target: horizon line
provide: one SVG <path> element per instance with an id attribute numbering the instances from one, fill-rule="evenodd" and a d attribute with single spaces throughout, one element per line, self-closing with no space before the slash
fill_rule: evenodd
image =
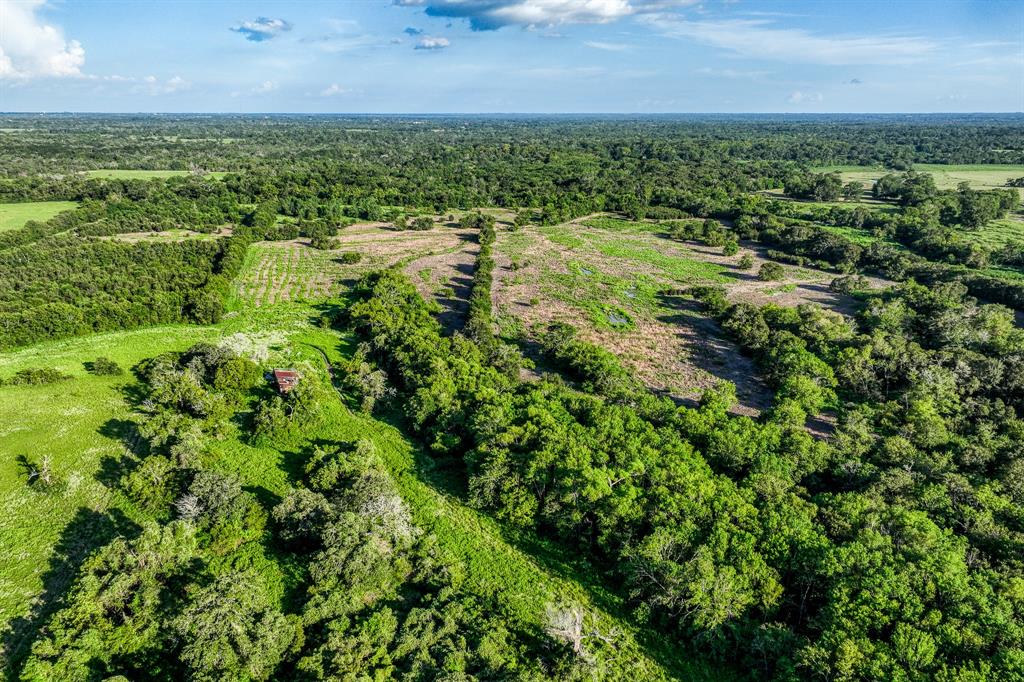
<path id="1" fill-rule="evenodd" d="M 36 111 L 0 111 L 0 116 L 21 115 L 212 115 L 265 116 L 766 116 L 907 116 L 966 115 L 1009 116 L 1024 115 L 1024 111 L 881 111 L 862 112 L 846 111 L 822 112 L 746 111 L 745 112 L 709 111 L 642 112 L 630 111 L 573 111 L 551 112 L 524 111 L 430 112 L 389 112 L 385 111 L 365 112 L 244 111 L 234 111 L 108 111 L 40 110 Z"/>

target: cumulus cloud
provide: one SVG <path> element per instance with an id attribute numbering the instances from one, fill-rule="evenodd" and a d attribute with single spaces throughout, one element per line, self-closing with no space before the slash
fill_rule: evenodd
<path id="1" fill-rule="evenodd" d="M 591 48 L 600 50 L 618 52 L 630 49 L 630 45 L 622 43 L 615 43 L 596 41 L 585 41 L 584 45 Z"/>
<path id="2" fill-rule="evenodd" d="M 85 60 L 85 50 L 77 40 L 66 40 L 61 29 L 46 23 L 37 14 L 37 10 L 44 4 L 44 0 L 0 0 L 0 79 L 26 79 L 38 77 L 76 77 L 82 75 L 81 70 Z"/>
<path id="3" fill-rule="evenodd" d="M 288 21 L 278 18 L 259 17 L 254 20 L 242 22 L 238 25 L 229 29 L 244 36 L 246 40 L 254 42 L 263 42 L 274 38 L 283 33 L 291 30 L 292 26 Z"/>
<path id="4" fill-rule="evenodd" d="M 632 15 L 659 11 L 667 8 L 693 4 L 697 0 L 394 0 L 395 5 L 423 7 L 428 16 L 462 18 L 469 20 L 471 29 L 479 31 L 493 30 L 512 25 L 531 27 L 578 23 L 583 24 L 607 23 Z"/>
<path id="5" fill-rule="evenodd" d="M 652 14 L 642 19 L 669 37 L 691 39 L 700 43 L 728 50 L 745 57 L 786 61 L 839 65 L 844 64 L 892 64 L 918 61 L 930 55 L 938 47 L 933 42 L 919 37 L 905 36 L 825 36 L 813 34 L 801 29 L 775 27 L 769 20 L 747 19 L 692 21 L 671 14 Z"/>
<path id="6" fill-rule="evenodd" d="M 350 93 L 350 90 L 341 86 L 336 83 L 333 83 L 320 92 L 320 95 L 325 97 L 336 96 Z"/>
<path id="7" fill-rule="evenodd" d="M 446 48 L 450 46 L 450 42 L 447 38 L 441 37 L 432 37 L 428 36 L 419 40 L 413 49 L 420 50 L 438 50 Z"/>
<path id="8" fill-rule="evenodd" d="M 245 95 L 260 95 L 272 92 L 278 89 L 278 85 L 275 81 L 267 80 L 262 83 L 251 88 L 247 91 L 237 90 L 230 93 L 231 97 L 239 97 Z"/>

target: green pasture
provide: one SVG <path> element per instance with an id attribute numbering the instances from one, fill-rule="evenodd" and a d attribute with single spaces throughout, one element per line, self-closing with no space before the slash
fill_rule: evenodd
<path id="1" fill-rule="evenodd" d="M 63 211 L 72 210 L 77 207 L 78 203 L 67 201 L 46 201 L 42 202 L 8 203 L 0 205 L 0 232 L 10 230 L 22 228 L 29 220 L 45 221 Z"/>
<path id="2" fill-rule="evenodd" d="M 913 170 L 920 172 L 927 172 L 932 174 L 939 189 L 955 189 L 960 182 L 968 182 L 973 189 L 991 189 L 1004 187 L 1007 180 L 1013 178 L 1024 177 L 1024 165 L 1000 164 L 974 164 L 954 165 L 932 164 L 915 164 Z M 896 172 L 880 166 L 876 167 L 854 166 L 826 166 L 812 169 L 816 172 L 840 172 L 844 182 L 857 181 L 862 182 L 868 187 L 879 178 L 886 174 Z"/>

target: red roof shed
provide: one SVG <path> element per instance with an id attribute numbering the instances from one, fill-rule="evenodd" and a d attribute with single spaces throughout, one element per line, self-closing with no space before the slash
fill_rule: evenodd
<path id="1" fill-rule="evenodd" d="M 274 380 L 280 393 L 285 394 L 289 392 L 298 384 L 299 376 L 295 370 L 289 369 L 275 369 L 273 372 Z"/>

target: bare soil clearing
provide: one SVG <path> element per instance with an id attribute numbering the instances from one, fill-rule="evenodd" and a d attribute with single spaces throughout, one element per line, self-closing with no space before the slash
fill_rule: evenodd
<path id="1" fill-rule="evenodd" d="M 700 284 L 712 284 L 724 287 L 730 300 L 793 306 L 803 303 L 819 304 L 848 315 L 856 309 L 856 301 L 829 289 L 834 273 L 785 265 L 786 279 L 769 283 L 757 279 L 758 268 L 768 260 L 765 249 L 746 243 L 735 256 L 723 256 L 721 248 L 670 240 L 657 224 L 637 223 L 622 231 L 586 225 L 589 216 L 552 228 L 527 228 L 518 232 L 499 231 L 492 302 L 504 326 L 515 325 L 529 339 L 552 322 L 561 321 L 577 327 L 581 337 L 613 352 L 649 387 L 686 403 L 722 379 L 737 385 L 738 413 L 756 415 L 771 405 L 772 393 L 756 371 L 753 361 L 722 336 L 717 324 L 703 316 L 695 302 L 685 297 L 664 296 L 665 290 Z M 755 264 L 750 270 L 740 270 L 737 263 L 744 254 L 750 254 Z M 872 280 L 872 286 L 886 286 L 883 280 Z"/>

